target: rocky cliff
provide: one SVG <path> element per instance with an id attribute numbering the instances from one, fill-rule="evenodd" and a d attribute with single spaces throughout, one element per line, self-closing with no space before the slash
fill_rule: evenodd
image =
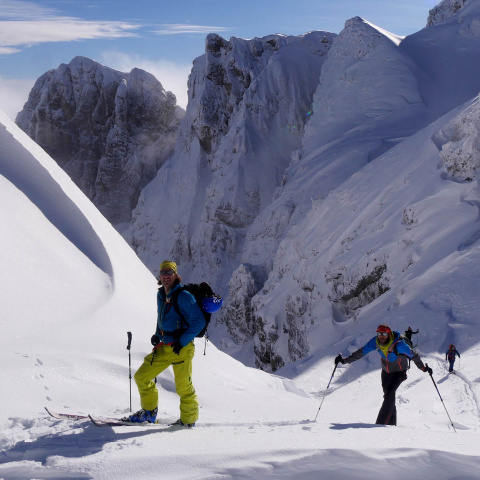
<path id="1" fill-rule="evenodd" d="M 443 0 L 429 12 L 429 16 L 427 20 L 427 26 L 432 26 L 442 22 L 451 18 L 457 14 L 463 7 L 473 0 Z"/>
<path id="2" fill-rule="evenodd" d="M 155 180 L 143 191 L 126 237 L 134 246 L 141 259 L 154 270 L 165 256 L 171 256 L 196 276 L 205 274 L 215 284 L 225 286 L 238 262 L 246 234 L 258 215 L 270 204 L 276 188 L 281 185 L 285 171 L 290 163 L 290 153 L 299 147 L 305 125 L 311 114 L 311 107 L 322 65 L 335 35 L 323 32 L 313 32 L 299 37 L 275 35 L 249 40 L 233 38 L 228 41 L 217 35 L 207 36 L 205 54 L 195 60 L 189 80 L 189 101 L 175 153 L 166 163 Z M 169 208 L 160 208 L 168 203 Z"/>
<path id="3" fill-rule="evenodd" d="M 128 221 L 137 202 L 140 192 L 155 176 L 159 168 L 173 151 L 177 136 L 177 129 L 184 112 L 176 104 L 175 95 L 165 91 L 159 81 L 150 74 L 139 69 L 134 69 L 128 74 L 115 71 L 86 58 L 76 57 L 68 65 L 63 64 L 57 69 L 48 72 L 38 79 L 23 110 L 17 116 L 16 123 L 33 139 L 48 152 L 81 188 L 111 223 L 116 224 Z"/>

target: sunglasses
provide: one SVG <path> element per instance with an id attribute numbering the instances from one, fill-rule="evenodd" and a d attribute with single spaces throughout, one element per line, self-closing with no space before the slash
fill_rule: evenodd
<path id="1" fill-rule="evenodd" d="M 160 271 L 160 275 L 165 276 L 170 276 L 174 274 L 175 273 L 174 271 L 170 269 L 171 270 L 162 270 Z"/>
<path id="2" fill-rule="evenodd" d="M 386 337 L 390 334 L 387 332 L 378 332 L 377 335 L 377 337 Z"/>

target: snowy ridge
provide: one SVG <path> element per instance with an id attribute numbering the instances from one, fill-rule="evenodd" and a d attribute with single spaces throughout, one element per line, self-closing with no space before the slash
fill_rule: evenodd
<path id="1" fill-rule="evenodd" d="M 442 169 L 447 178 L 459 181 L 471 181 L 477 176 L 477 172 L 480 168 L 480 160 L 479 156 L 480 144 L 480 107 L 478 97 L 470 108 L 465 109 L 462 113 L 443 128 L 433 139 L 441 146 L 440 155 L 443 161 Z"/>

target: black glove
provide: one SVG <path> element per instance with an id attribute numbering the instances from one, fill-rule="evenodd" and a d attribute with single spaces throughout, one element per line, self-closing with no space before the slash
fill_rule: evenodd
<path id="1" fill-rule="evenodd" d="M 423 372 L 426 372 L 430 374 L 431 376 L 433 372 L 433 370 L 427 365 L 429 364 L 425 364 L 425 365 L 422 369 Z"/>
<path id="2" fill-rule="evenodd" d="M 160 342 L 160 340 L 158 336 L 157 335 L 153 335 L 151 338 L 151 343 L 155 348 Z"/>
<path id="3" fill-rule="evenodd" d="M 334 362 L 335 360 L 335 365 L 339 365 L 337 364 L 340 363 L 344 364 L 345 362 L 341 354 L 340 354 L 335 358 Z"/>
<path id="4" fill-rule="evenodd" d="M 172 346 L 172 349 L 175 354 L 179 355 L 180 352 L 183 347 L 180 342 L 180 341 L 177 340 Z"/>

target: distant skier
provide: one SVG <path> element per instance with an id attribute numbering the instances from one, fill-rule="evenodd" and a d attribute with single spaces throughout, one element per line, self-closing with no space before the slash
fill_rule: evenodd
<path id="1" fill-rule="evenodd" d="M 448 359 L 449 365 L 449 372 L 453 374 L 453 368 L 457 355 L 460 359 L 460 354 L 457 350 L 454 344 L 449 345 L 449 348 L 446 354 L 446 362 Z"/>
<path id="2" fill-rule="evenodd" d="M 381 377 L 384 399 L 375 424 L 396 425 L 397 418 L 396 414 L 395 395 L 397 390 L 401 383 L 407 379 L 407 371 L 410 365 L 410 360 L 413 360 L 417 367 L 424 372 L 432 374 L 432 370 L 428 365 L 423 363 L 418 353 L 409 346 L 405 339 L 400 338 L 400 332 L 391 330 L 389 326 L 385 324 L 380 324 L 376 331 L 377 335 L 361 348 L 354 352 L 349 356 L 344 359 L 340 353 L 335 359 L 335 364 L 341 363 L 345 363 L 349 364 L 361 358 L 372 351 L 377 350 L 381 357 L 381 364 L 382 368 Z"/>
<path id="3" fill-rule="evenodd" d="M 139 423 L 155 423 L 158 409 L 158 392 L 154 378 L 171 365 L 173 369 L 176 391 L 180 398 L 180 417 L 173 425 L 193 427 L 198 418 L 198 401 L 192 381 L 192 362 L 195 350 L 193 339 L 205 326 L 205 320 L 202 312 L 194 296 L 190 293 L 184 290 L 178 293 L 177 300 L 178 307 L 187 323 L 187 328 L 181 328 L 182 320 L 171 302 L 173 292 L 181 287 L 181 278 L 177 272 L 177 266 L 175 262 L 167 260 L 161 263 L 158 283 L 160 287 L 157 294 L 157 306 L 158 312 L 156 332 L 150 340 L 154 347 L 152 352 L 144 358 L 144 362 L 137 371 L 134 376 L 140 395 L 141 410 L 121 420 Z"/>
<path id="4" fill-rule="evenodd" d="M 410 325 L 406 331 L 405 331 L 404 335 L 410 342 L 410 346 L 412 346 L 413 345 L 412 340 L 412 336 L 413 334 L 417 334 L 419 333 L 419 329 L 416 330 L 418 331 L 413 331 L 411 326 Z"/>

